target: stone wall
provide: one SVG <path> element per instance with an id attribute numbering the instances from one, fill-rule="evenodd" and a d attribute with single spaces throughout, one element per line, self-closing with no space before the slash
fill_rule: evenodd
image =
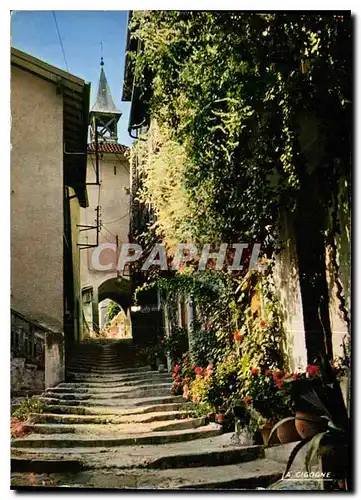
<path id="1" fill-rule="evenodd" d="M 24 358 L 15 357 L 11 359 L 11 396 L 18 396 L 38 394 L 42 392 L 45 388 L 45 372 L 43 367 L 39 367 L 37 364 L 29 362 Z"/>

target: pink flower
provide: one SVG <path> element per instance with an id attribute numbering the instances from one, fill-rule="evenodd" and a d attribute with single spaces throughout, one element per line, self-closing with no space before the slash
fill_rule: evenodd
<path id="1" fill-rule="evenodd" d="M 177 377 L 176 373 L 173 373 L 172 376 L 173 379 L 176 379 Z"/>
<path id="2" fill-rule="evenodd" d="M 206 323 L 205 325 L 205 329 L 208 330 L 212 327 L 211 323 Z"/>
<path id="3" fill-rule="evenodd" d="M 202 375 L 203 373 L 203 369 L 200 367 L 196 367 L 195 370 L 196 375 Z"/>
<path id="4" fill-rule="evenodd" d="M 320 371 L 320 370 L 319 366 L 315 365 L 308 365 L 306 370 L 306 374 L 309 376 L 318 376 Z"/>
<path id="5" fill-rule="evenodd" d="M 196 369 L 196 365 L 195 364 L 191 364 L 193 365 L 191 366 L 194 371 Z"/>
<path id="6" fill-rule="evenodd" d="M 177 374 L 178 372 L 179 374 L 180 368 L 178 364 L 177 364 L 176 364 L 173 369 L 173 372 Z"/>

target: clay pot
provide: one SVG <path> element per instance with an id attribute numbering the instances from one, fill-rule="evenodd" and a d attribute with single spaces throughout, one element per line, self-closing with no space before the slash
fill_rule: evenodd
<path id="1" fill-rule="evenodd" d="M 273 435 L 270 443 L 268 443 L 268 441 L 271 431 L 274 426 L 274 423 L 270 422 L 266 423 L 262 429 L 260 429 L 263 441 L 265 445 L 270 444 L 276 444 L 279 442 L 276 434 Z"/>
<path id="2" fill-rule="evenodd" d="M 326 430 L 327 428 L 327 424 L 326 420 L 318 418 L 315 414 L 298 411 L 297 410 L 296 415 L 295 426 L 298 433 L 302 439 L 304 439 L 315 436 L 317 434 Z"/>
<path id="3" fill-rule="evenodd" d="M 215 416 L 215 420 L 217 424 L 223 425 L 225 416 L 223 413 L 217 413 Z"/>
<path id="4" fill-rule="evenodd" d="M 297 431 L 295 424 L 295 420 L 290 420 L 286 422 L 285 422 L 278 427 L 277 430 L 277 436 L 281 444 L 284 444 L 293 442 L 298 441 L 300 440 L 300 436 L 298 432 Z"/>

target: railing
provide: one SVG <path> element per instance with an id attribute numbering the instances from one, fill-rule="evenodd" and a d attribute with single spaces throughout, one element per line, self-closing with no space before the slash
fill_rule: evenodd
<path id="1" fill-rule="evenodd" d="M 34 321 L 27 318 L 21 314 L 11 309 L 11 356 L 25 358 L 27 362 L 30 362 L 36 364 L 40 367 L 44 367 L 45 340 L 46 334 L 48 331 L 45 327 Z"/>

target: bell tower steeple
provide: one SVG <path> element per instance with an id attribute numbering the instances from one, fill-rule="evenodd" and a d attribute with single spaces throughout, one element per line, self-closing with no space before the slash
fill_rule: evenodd
<path id="1" fill-rule="evenodd" d="M 103 66 L 104 66 L 103 56 L 102 55 L 100 64 L 101 68 L 99 82 L 97 97 L 95 103 L 90 112 L 90 128 L 91 142 L 95 141 L 96 130 L 97 131 L 99 143 L 118 143 L 117 130 L 117 124 L 122 114 L 116 107 L 112 98 L 109 86 L 105 74 Z"/>

